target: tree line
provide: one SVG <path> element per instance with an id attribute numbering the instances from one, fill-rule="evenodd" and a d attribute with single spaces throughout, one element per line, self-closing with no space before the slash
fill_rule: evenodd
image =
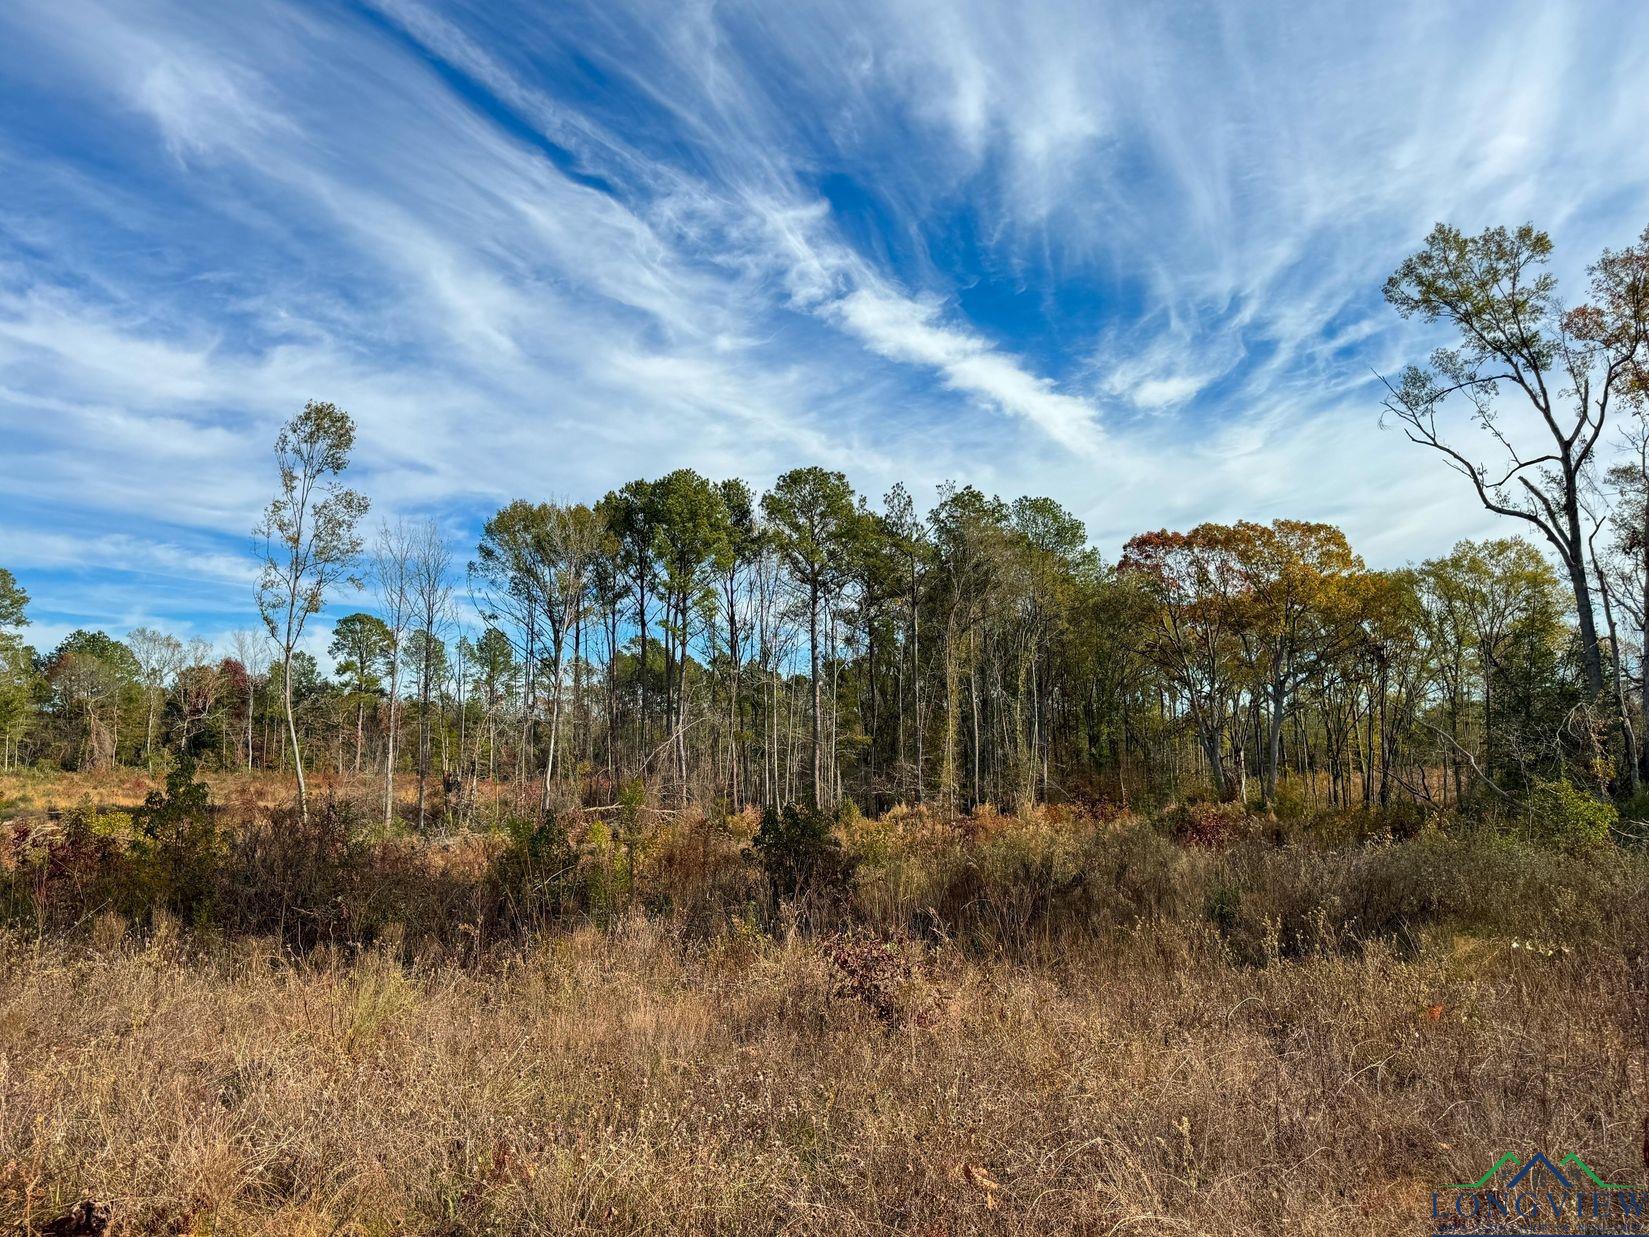
<path id="1" fill-rule="evenodd" d="M 1442 455 L 1485 505 L 1531 535 L 1462 543 L 1447 555 L 1396 570 L 1371 570 L 1335 526 L 1290 518 L 1144 532 L 1108 563 L 1090 546 L 1082 522 L 1050 497 L 1005 498 L 947 483 L 924 506 L 901 484 L 872 501 L 837 471 L 802 466 L 758 489 L 684 469 L 618 486 L 594 503 L 515 500 L 488 518 L 473 549 L 456 557 L 434 522 L 367 524 L 368 500 L 343 483 L 356 433 L 348 413 L 311 402 L 276 439 L 277 489 L 257 529 L 259 632 L 240 632 L 227 652 L 140 628 L 123 640 L 79 631 L 45 654 L 23 645 L 26 597 L 9 574 L 0 589 L 3 763 L 103 768 L 184 754 L 225 767 L 287 769 L 306 808 L 312 774 L 376 780 L 386 821 L 407 793 L 413 822 L 471 820 L 484 803 L 533 812 L 612 803 L 624 784 L 644 783 L 662 802 L 855 804 L 868 812 L 919 800 L 951 809 L 1067 798 L 1131 802 L 1192 795 L 1267 803 L 1291 795 L 1336 808 L 1515 803 L 1545 780 L 1626 798 L 1649 776 L 1649 370 L 1649 235 L 1593 264 L 1585 302 L 1565 307 L 1546 268 L 1551 241 L 1531 227 L 1469 235 L 1441 225 L 1386 284 L 1394 308 L 1450 329 L 1456 342 L 1387 381 L 1386 410 L 1412 440 Z M 358 597 L 361 605 L 332 624 L 330 674 L 303 647 L 315 616 Z"/>

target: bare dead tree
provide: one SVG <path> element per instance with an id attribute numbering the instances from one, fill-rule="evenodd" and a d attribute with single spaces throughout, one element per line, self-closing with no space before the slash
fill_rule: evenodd
<path id="1" fill-rule="evenodd" d="M 421 832 L 425 827 L 427 816 L 427 785 L 430 757 L 430 707 L 433 682 L 437 672 L 436 651 L 450 616 L 451 587 L 450 583 L 451 555 L 435 522 L 428 521 L 415 528 L 411 547 L 410 574 L 412 613 L 418 635 L 419 721 L 417 823 Z"/>
<path id="2" fill-rule="evenodd" d="M 383 621 L 391 636 L 388 656 L 389 676 L 385 749 L 383 821 L 386 828 L 392 823 L 394 806 L 394 787 L 402 654 L 413 613 L 413 562 L 416 540 L 415 530 L 402 521 L 381 524 L 374 542 L 372 575 Z"/>

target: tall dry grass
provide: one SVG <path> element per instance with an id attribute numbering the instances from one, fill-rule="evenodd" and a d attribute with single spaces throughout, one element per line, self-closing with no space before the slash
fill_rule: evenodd
<path id="1" fill-rule="evenodd" d="M 706 944 L 637 917 L 606 931 L 587 927 L 474 967 L 401 958 L 387 948 L 293 960 L 252 939 L 198 951 L 166 920 L 141 941 L 107 919 L 82 943 L 6 940 L 0 967 L 0 1221 L 28 1233 L 87 1198 L 111 1208 L 114 1232 L 337 1233 L 1149 1231 L 1382 1235 L 1426 1231 L 1431 1186 L 1475 1176 L 1505 1149 L 1576 1149 L 1611 1180 L 1635 1179 L 1643 1117 L 1644 967 L 1616 958 L 1540 953 L 1495 942 L 1441 942 L 1404 961 L 1379 948 L 1257 969 L 1233 967 L 1212 933 L 1142 930 L 1041 965 L 970 959 L 952 947 L 900 946 L 900 957 L 865 979 L 824 942 L 729 935 Z"/>
<path id="2" fill-rule="evenodd" d="M 222 841 L 194 924 L 179 924 L 153 859 L 83 828 L 68 858 L 36 838 L 6 854 L 11 927 L 0 934 L 0 1227 L 39 1231 L 149 1233 L 361 1234 L 1038 1232 L 1377 1235 L 1429 1232 L 1432 1187 L 1478 1176 L 1503 1150 L 1579 1152 L 1608 1180 L 1641 1181 L 1649 1030 L 1649 886 L 1642 857 L 1616 849 L 1567 855 L 1465 830 L 1333 846 L 1244 836 L 1218 847 L 1175 845 L 1171 828 L 1042 812 L 1025 820 L 983 811 L 961 821 L 902 811 L 840 830 L 856 868 L 851 887 L 767 913 L 745 853 L 753 821 L 658 816 L 631 852 L 607 826 L 439 841 L 290 833 L 291 818 L 268 813 Z"/>

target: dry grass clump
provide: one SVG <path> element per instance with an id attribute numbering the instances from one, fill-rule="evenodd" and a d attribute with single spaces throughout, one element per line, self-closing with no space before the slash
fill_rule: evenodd
<path id="1" fill-rule="evenodd" d="M 0 815 L 54 812 L 75 809 L 130 809 L 142 804 L 148 793 L 165 785 L 164 773 L 128 767 L 99 770 L 16 769 L 0 775 Z M 198 775 L 210 788 L 214 802 L 233 806 L 238 811 L 275 808 L 289 803 L 292 796 L 291 776 L 265 772 L 202 770 Z M 368 779 L 350 779 L 345 784 L 350 790 L 368 793 L 373 783 Z M 337 781 L 321 776 L 318 784 L 324 789 L 333 788 Z"/>
<path id="2" fill-rule="evenodd" d="M 253 939 L 198 950 L 165 918 L 142 940 L 108 917 L 78 940 L 5 939 L 0 972 L 0 1223 L 29 1233 L 87 1198 L 111 1208 L 113 1232 L 340 1233 L 1153 1231 L 1386 1235 L 1424 1229 L 1432 1184 L 1474 1177 L 1507 1147 L 1577 1150 L 1611 1181 L 1631 1176 L 1643 1118 L 1644 964 L 1580 951 L 1549 956 L 1492 942 L 1437 940 L 1406 961 L 1379 947 L 1256 969 L 1234 968 L 1214 933 L 1173 926 L 1127 933 L 1040 965 L 970 958 L 953 947 L 729 933 L 707 942 L 638 916 L 499 953 L 479 968 L 389 951 L 321 951 L 298 963 Z"/>
<path id="3" fill-rule="evenodd" d="M 75 809 L 131 809 L 141 804 L 149 793 L 166 785 L 165 768 L 147 769 L 126 766 L 100 770 L 15 769 L 0 774 L 0 816 L 60 812 Z M 292 804 L 293 778 L 290 772 L 202 768 L 196 774 L 210 788 L 212 800 L 237 815 L 283 808 Z M 310 784 L 317 800 L 353 800 L 371 815 L 381 810 L 383 790 L 382 773 L 339 773 L 323 768 L 309 772 Z M 490 820 L 538 803 L 533 786 L 483 780 L 473 787 L 475 817 Z M 411 816 L 417 793 L 416 777 L 404 772 L 396 779 L 396 801 L 402 816 Z M 438 778 L 432 778 L 428 793 L 438 810 L 447 806 Z"/>
<path id="4" fill-rule="evenodd" d="M 141 803 L 156 783 L 148 774 L 137 769 L 122 768 L 96 772 L 71 772 L 22 769 L 0 774 L 0 807 L 6 814 L 63 810 L 84 804 L 100 807 L 131 807 Z"/>

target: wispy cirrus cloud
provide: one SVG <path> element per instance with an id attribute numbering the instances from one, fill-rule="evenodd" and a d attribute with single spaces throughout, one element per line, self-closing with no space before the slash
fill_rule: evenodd
<path id="1" fill-rule="evenodd" d="M 269 483 L 268 444 L 279 421 L 308 397 L 335 399 L 359 418 L 358 480 L 385 512 L 440 511 L 460 544 L 490 507 L 520 493 L 593 497 L 629 477 L 685 465 L 762 482 L 800 462 L 844 468 L 864 491 L 964 478 L 1007 493 L 1050 492 L 1083 517 L 1105 550 L 1140 528 L 1241 515 L 1333 518 L 1378 562 L 1433 552 L 1488 525 L 1449 475 L 1377 429 L 1374 379 L 1431 343 L 1380 304 L 1379 281 L 1438 217 L 1472 227 L 1533 217 L 1558 233 L 1566 278 L 1602 245 L 1636 234 L 1649 169 L 1631 84 L 1649 67 L 1649 32 L 1626 5 L 1389 6 L 992 4 L 981 0 L 718 5 L 427 3 L 209 5 L 18 0 L 0 18 L 0 403 L 14 474 L 0 503 L 0 553 L 24 565 L 46 627 L 105 611 L 112 626 L 139 614 L 192 627 L 232 625 L 234 571 Z"/>

